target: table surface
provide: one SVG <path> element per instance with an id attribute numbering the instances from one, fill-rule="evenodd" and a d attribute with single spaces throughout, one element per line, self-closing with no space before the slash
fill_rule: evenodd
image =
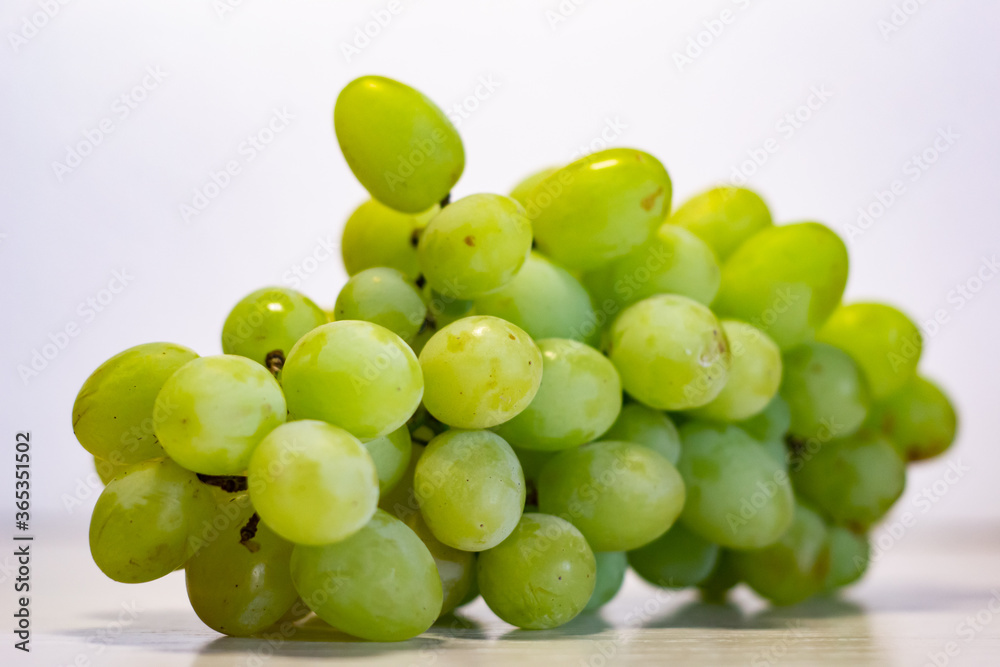
<path id="1" fill-rule="evenodd" d="M 236 639 L 220 636 L 202 625 L 187 605 L 181 573 L 142 586 L 126 586 L 106 580 L 90 562 L 85 536 L 77 533 L 34 542 L 32 598 L 33 634 L 29 656 L 5 646 L 16 659 L 2 664 L 152 667 L 162 665 L 269 667 L 310 664 L 322 660 L 340 664 L 437 666 L 448 665 L 565 665 L 596 667 L 607 665 L 814 665 L 891 666 L 1000 665 L 1000 592 L 1000 526 L 919 526 L 893 535 L 881 528 L 881 545 L 868 577 L 839 598 L 821 599 L 786 608 L 769 608 L 747 590 L 739 589 L 729 607 L 699 604 L 692 591 L 675 592 L 652 588 L 629 575 L 625 588 L 600 614 L 581 616 L 561 628 L 549 631 L 521 631 L 496 619 L 480 600 L 462 610 L 461 617 L 435 627 L 419 638 L 396 644 L 359 642 L 307 628 L 287 640 Z"/>

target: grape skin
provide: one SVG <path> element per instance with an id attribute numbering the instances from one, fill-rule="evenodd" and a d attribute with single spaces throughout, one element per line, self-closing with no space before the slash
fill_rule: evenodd
<path id="1" fill-rule="evenodd" d="M 714 188 L 693 197 L 677 208 L 667 221 L 671 224 L 682 226 L 702 238 L 714 251 L 723 262 L 748 239 L 761 231 L 773 226 L 771 215 L 764 201 L 753 191 L 743 188 L 722 186 Z"/>
<path id="2" fill-rule="evenodd" d="M 865 420 L 870 403 L 870 393 L 860 369 L 850 356 L 838 349 L 822 343 L 806 343 L 785 353 L 781 395 L 789 406 L 791 418 L 790 433 L 801 440 L 815 439 L 823 443 L 833 438 L 846 437 L 856 432 Z"/>
<path id="3" fill-rule="evenodd" d="M 400 213 L 372 199 L 361 204 L 346 221 L 341 240 L 341 253 L 345 269 L 350 277 L 366 269 L 380 267 L 394 268 L 404 274 L 408 280 L 416 281 L 421 273 L 416 249 L 419 236 L 429 220 L 441 210 L 437 204 L 426 211 L 416 214 Z"/>
<path id="4" fill-rule="evenodd" d="M 957 428 L 957 416 L 954 408 L 942 390 L 930 380 L 917 375 L 884 402 L 874 404 L 864 428 L 882 433 L 891 440 L 905 461 L 920 461 L 938 456 L 947 451 L 954 441 Z"/>
<path id="5" fill-rule="evenodd" d="M 330 321 L 327 313 L 304 295 L 294 290 L 281 287 L 267 287 L 251 293 L 240 300 L 228 315 L 222 329 L 222 349 L 225 354 L 244 356 L 266 367 L 268 356 L 274 352 L 280 352 L 283 358 L 300 338 L 313 329 Z"/>
<path id="6" fill-rule="evenodd" d="M 672 464 L 676 466 L 680 456 L 681 442 L 677 428 L 668 416 L 662 412 L 638 403 L 629 403 L 624 405 L 615 423 L 602 437 L 606 440 L 628 441 L 646 446 L 657 452 Z"/>
<path id="7" fill-rule="evenodd" d="M 653 585 L 666 588 L 681 588 L 697 585 L 706 579 L 715 567 L 720 550 L 719 546 L 692 532 L 683 523 L 678 522 L 659 538 L 637 549 L 628 552 L 628 562 L 639 576 Z"/>
<path id="8" fill-rule="evenodd" d="M 408 282 L 402 273 L 394 269 L 381 267 L 366 269 L 351 277 L 343 287 L 337 298 L 334 309 L 335 321 L 350 320 L 360 320 L 384 326 L 404 340 L 410 340 L 420 329 L 426 317 L 427 309 L 422 297 L 414 285 Z"/>

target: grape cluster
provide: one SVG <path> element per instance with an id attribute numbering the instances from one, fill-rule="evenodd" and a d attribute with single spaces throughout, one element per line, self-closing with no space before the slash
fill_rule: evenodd
<path id="1" fill-rule="evenodd" d="M 848 273 L 847 248 L 832 230 L 814 221 L 775 226 L 763 200 L 747 188 L 715 187 L 671 211 L 672 180 L 657 158 L 635 149 L 612 148 L 528 177 L 508 195 L 476 194 L 449 200 L 465 165 L 462 142 L 442 111 L 415 89 L 374 75 L 349 83 L 336 102 L 333 125 L 347 163 L 372 197 L 350 216 L 343 233 L 343 258 L 349 277 L 330 314 L 295 290 L 266 287 L 237 303 L 222 327 L 222 355 L 203 357 L 178 344 L 154 343 L 135 346 L 106 361 L 86 380 L 73 408 L 73 429 L 107 483 L 91 517 L 90 544 L 95 564 L 115 581 L 138 584 L 184 569 L 191 606 L 207 625 L 228 635 L 251 635 L 308 618 L 359 638 L 393 642 L 421 634 L 441 616 L 480 596 L 502 620 L 527 629 L 552 628 L 610 601 L 629 568 L 657 587 L 699 587 L 707 599 L 722 599 L 740 581 L 775 604 L 789 604 L 848 585 L 862 576 L 868 559 L 867 533 L 903 492 L 906 464 L 944 453 L 955 437 L 956 415 L 942 390 L 916 372 L 922 345 L 919 327 L 893 307 L 875 303 L 841 304 Z"/>

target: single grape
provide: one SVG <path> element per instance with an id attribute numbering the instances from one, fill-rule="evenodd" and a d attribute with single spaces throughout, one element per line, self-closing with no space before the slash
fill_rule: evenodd
<path id="1" fill-rule="evenodd" d="M 530 253 L 532 241 L 531 225 L 521 205 L 514 200 L 501 195 L 475 194 L 451 203 L 430 221 L 420 237 L 418 248 L 418 258 L 428 285 L 442 294 L 458 299 L 471 299 L 496 290 L 508 283 L 518 272 Z"/>
<path id="2" fill-rule="evenodd" d="M 720 322 L 708 308 L 688 298 L 674 295 L 661 295 L 648 298 L 631 306 L 620 314 L 611 327 L 608 355 L 620 373 L 625 391 L 637 400 L 651 407 L 666 410 L 684 410 L 707 404 L 721 392 L 726 382 L 731 359 L 728 342 Z"/>
<path id="3" fill-rule="evenodd" d="M 108 359 L 89 376 L 78 393 L 73 408 L 73 430 L 81 445 L 91 454 L 115 465 L 125 465 L 166 456 L 155 435 L 155 423 L 163 416 L 154 414 L 156 396 L 165 382 L 175 371 L 198 355 L 188 348 L 168 343 L 149 343 L 130 348 Z"/>
<path id="4" fill-rule="evenodd" d="M 693 416 L 702 419 L 722 421 L 739 421 L 747 419 L 761 412 L 776 395 L 782 380 L 782 359 L 780 349 L 764 332 L 746 323 L 734 320 L 722 320 L 722 326 L 729 344 L 732 359 L 726 383 L 721 392 L 709 403 L 693 411 Z"/>
<path id="5" fill-rule="evenodd" d="M 535 340 L 547 338 L 567 338 L 596 345 L 600 335 L 600 325 L 589 295 L 577 279 L 566 270 L 536 252 L 530 254 L 526 262 L 512 280 L 497 291 L 475 298 L 475 309 L 478 314 L 495 316 L 506 320 L 525 330 Z"/>
<path id="6" fill-rule="evenodd" d="M 421 514 L 436 538 L 448 546 L 466 551 L 482 551 L 498 544 L 509 535 L 516 525 L 525 503 L 525 480 L 517 457 L 506 441 L 490 431 L 467 431 L 455 429 L 445 432 L 430 442 L 417 464 L 414 479 L 414 487 Z"/>
<path id="7" fill-rule="evenodd" d="M 773 225 L 771 215 L 764 201 L 754 192 L 744 188 L 721 186 L 696 195 L 677 208 L 667 221 L 672 224 L 682 226 L 700 237 L 711 247 L 720 259 L 724 261 L 749 238 Z"/>
<path id="8" fill-rule="evenodd" d="M 341 150 L 352 172 L 375 199 L 396 210 L 409 213 L 424 211 L 443 200 L 458 180 L 464 169 L 464 148 L 456 129 L 439 107 L 418 91 L 397 81 L 379 76 L 363 76 L 347 84 L 339 94 L 334 109 L 334 127 Z"/>
<path id="9" fill-rule="evenodd" d="M 532 223 L 539 249 L 558 263 L 570 269 L 592 270 L 612 259 L 623 256 L 646 241 L 669 214 L 672 192 L 671 180 L 664 166 L 651 155 L 634 149 L 613 148 L 586 156 L 553 173 L 537 184 L 528 196 L 525 208 Z"/>
<path id="10" fill-rule="evenodd" d="M 179 369 L 165 382 L 156 399 L 155 411 L 161 418 L 155 423 L 155 432 L 160 443 L 170 457 L 180 465 L 195 472 L 211 475 L 242 475 L 246 469 L 254 449 L 267 433 L 285 422 L 287 411 L 281 388 L 270 372 L 261 365 L 245 357 L 233 355 L 220 355 L 194 359 Z"/>
<path id="11" fill-rule="evenodd" d="M 648 447 L 627 442 L 602 441 L 563 452 L 545 466 L 538 481 L 538 505 L 542 512 L 562 517 L 577 526 L 595 551 L 625 551 L 637 548 L 652 541 L 668 530 L 680 513 L 685 501 L 685 486 L 676 469 L 668 461 Z"/>
<path id="12" fill-rule="evenodd" d="M 412 450 L 410 434 L 408 429 L 405 425 L 385 436 L 362 442 L 371 456 L 376 467 L 379 483 L 380 497 L 396 486 L 404 476 L 409 464 Z"/>
<path id="13" fill-rule="evenodd" d="M 830 591 L 850 585 L 860 579 L 866 571 L 870 560 L 870 546 L 866 536 L 857 534 L 841 526 L 831 525 L 828 529 L 830 548 L 830 568 L 824 584 L 824 591 Z"/>
<path id="14" fill-rule="evenodd" d="M 938 456 L 947 450 L 954 441 L 957 428 L 957 418 L 954 408 L 945 394 L 934 383 L 920 376 L 916 376 L 889 398 L 873 406 L 866 425 L 872 430 L 879 431 L 892 441 L 905 461 L 920 461 Z"/>
<path id="15" fill-rule="evenodd" d="M 870 394 L 861 370 L 848 354 L 832 346 L 820 343 L 807 343 L 785 352 L 781 395 L 789 406 L 791 418 L 790 433 L 798 439 L 816 439 L 823 442 L 853 434 L 865 420 L 870 402 Z"/>
<path id="16" fill-rule="evenodd" d="M 504 621 L 525 629 L 548 629 L 564 624 L 579 614 L 587 605 L 595 588 L 596 564 L 594 554 L 584 537 L 573 525 L 557 517 L 538 513 L 523 514 L 512 534 L 497 546 L 480 554 L 477 560 L 477 579 L 480 591 L 489 608 Z"/>
<path id="17" fill-rule="evenodd" d="M 375 512 L 379 497 L 379 483 L 376 466 L 371 456 L 359 440 L 341 428 L 320 421 L 302 420 L 287 423 L 275 429 L 263 439 L 254 452 L 249 465 L 248 484 L 253 503 L 262 520 L 279 535 L 298 544 L 320 545 L 345 539 L 362 528 Z"/>
<path id="18" fill-rule="evenodd" d="M 419 512 L 419 506 L 414 488 L 414 479 L 416 466 L 426 447 L 416 442 L 412 442 L 408 464 L 399 482 L 386 492 L 382 494 L 379 500 L 379 508 L 404 521 L 408 521 L 410 516 Z"/>
<path id="19" fill-rule="evenodd" d="M 350 277 L 366 269 L 380 267 L 394 268 L 402 273 L 408 280 L 416 281 L 420 274 L 419 262 L 417 258 L 417 246 L 420 234 L 427 224 L 441 209 L 437 204 L 426 211 L 416 214 L 401 213 L 372 199 L 360 205 L 347 220 L 342 233 L 341 250 L 344 267 Z"/>
<path id="20" fill-rule="evenodd" d="M 743 431 L 735 426 L 693 421 L 681 426 L 682 449 L 678 468 L 688 490 L 687 501 L 681 518 L 686 527 L 711 542 L 734 549 L 752 549 L 765 547 L 777 541 L 793 521 L 794 499 L 786 468 Z"/>
<path id="21" fill-rule="evenodd" d="M 340 426 L 359 438 L 370 439 L 386 435 L 406 423 L 419 404 L 423 393 L 423 380 L 416 357 L 407 344 L 395 334 L 381 326 L 362 321 L 344 321 L 330 323 L 315 329 L 300 340 L 289 353 L 282 371 L 282 383 L 291 419 L 318 419 Z"/>
<path id="22" fill-rule="evenodd" d="M 665 413 L 638 403 L 627 403 L 622 408 L 617 420 L 603 436 L 605 440 L 627 441 L 646 446 L 657 452 L 675 466 L 680 456 L 681 442 L 677 429 L 672 420 Z"/>
<path id="23" fill-rule="evenodd" d="M 726 604 L 729 592 L 741 582 L 741 576 L 734 563 L 734 551 L 720 548 L 715 566 L 707 578 L 697 585 L 702 601 L 707 604 Z"/>
<path id="24" fill-rule="evenodd" d="M 426 344 L 420 355 L 420 364 L 425 382 L 424 405 L 433 417 L 455 428 L 487 428 L 511 419 L 528 406 L 538 391 L 542 375 L 542 356 L 537 346 L 523 330 L 501 319 L 488 316 L 474 316 L 457 321 L 438 331 Z"/>
<path id="25" fill-rule="evenodd" d="M 538 171 L 530 175 L 523 179 L 510 191 L 509 196 L 523 205 L 521 206 L 527 206 L 529 196 L 532 190 L 549 176 L 557 172 L 559 167 L 549 167 Z"/>
<path id="26" fill-rule="evenodd" d="M 304 335 L 315 328 L 330 321 L 328 315 L 310 299 L 296 290 L 280 287 L 268 287 L 253 292 L 240 300 L 228 315 L 222 329 L 222 349 L 225 354 L 243 356 L 267 367 L 269 355 L 278 351 L 283 359 L 295 343 Z"/>
<path id="27" fill-rule="evenodd" d="M 212 518 L 216 503 L 208 487 L 200 482 L 194 473 L 182 468 L 168 458 L 135 464 L 124 474 L 110 481 L 97 500 L 91 520 L 89 538 L 92 557 L 103 573 L 113 580 L 124 583 L 143 583 L 164 576 L 183 566 L 198 548 L 197 532 L 204 522 Z"/>
<path id="28" fill-rule="evenodd" d="M 654 541 L 628 553 L 628 562 L 638 575 L 651 584 L 665 588 L 683 588 L 700 584 L 709 576 L 716 564 L 720 550 L 719 546 L 690 531 L 684 524 L 677 522 L 668 531 Z"/>
<path id="29" fill-rule="evenodd" d="M 443 599 L 440 615 L 447 614 L 458 606 L 470 591 L 475 575 L 476 557 L 474 553 L 453 548 L 439 541 L 434 535 L 419 512 L 413 512 L 400 519 L 422 540 L 434 559 L 437 571 L 441 582 Z"/>
<path id="30" fill-rule="evenodd" d="M 645 298 L 659 294 L 677 294 L 688 297 L 705 305 L 710 304 L 718 290 L 721 278 L 719 263 L 713 251 L 705 242 L 689 231 L 676 225 L 663 224 L 649 240 L 626 255 L 584 275 L 584 283 L 598 304 L 612 304 L 615 310 L 626 307 Z"/>
<path id="31" fill-rule="evenodd" d="M 776 543 L 761 549 L 733 552 L 733 559 L 744 580 L 757 593 L 775 604 L 788 605 L 800 602 L 820 592 L 823 588 L 830 570 L 830 543 L 826 527 L 821 517 L 815 512 L 799 504 L 795 509 L 794 518 L 790 527 Z"/>
<path id="32" fill-rule="evenodd" d="M 720 290 L 713 304 L 713 309 L 721 316 L 745 321 L 764 331 L 784 350 L 810 339 L 839 304 L 846 283 L 848 271 L 848 255 L 843 241 L 827 227 L 819 223 L 808 222 L 767 228 L 746 240 L 723 264 Z"/>
<path id="33" fill-rule="evenodd" d="M 379 509 L 366 525 L 353 535 L 337 543 L 318 546 L 295 545 L 291 560 L 291 573 L 294 584 L 304 602 L 323 620 L 343 632 L 372 641 L 399 641 L 415 637 L 429 628 L 438 617 L 442 606 L 442 587 L 433 556 L 417 535 L 399 520 Z"/>
<path id="34" fill-rule="evenodd" d="M 583 611 L 585 612 L 596 611 L 612 600 L 621 588 L 624 582 L 625 575 L 628 568 L 628 561 L 624 552 L 603 552 L 594 554 L 596 563 L 596 570 L 594 590 Z"/>
<path id="35" fill-rule="evenodd" d="M 420 293 L 414 285 L 410 283 L 400 271 L 390 268 L 379 267 L 364 270 L 351 277 L 344 286 L 337 298 L 334 310 L 334 320 L 360 320 L 383 326 L 405 340 L 412 338 L 420 329 L 426 317 L 427 309 Z"/>
<path id="36" fill-rule="evenodd" d="M 580 342 L 564 339 L 546 339 L 537 342 L 543 358 L 543 373 L 540 388 L 529 406 L 510 420 L 497 426 L 493 429 L 506 440 L 519 448 L 554 451 L 571 448 L 592 441 L 607 431 L 617 418 L 621 408 L 621 386 L 617 371 L 607 358 L 592 348 Z"/>

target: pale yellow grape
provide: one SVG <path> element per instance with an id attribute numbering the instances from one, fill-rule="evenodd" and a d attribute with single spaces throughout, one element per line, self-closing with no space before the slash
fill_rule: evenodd
<path id="1" fill-rule="evenodd" d="M 223 326 L 222 337 L 222 348 L 224 353 L 247 357 L 262 365 L 268 365 L 268 356 L 276 352 L 286 355 L 298 339 L 313 329 L 329 321 L 329 315 L 302 293 L 283 287 L 268 287 L 251 293 L 239 301 L 230 312 Z"/>
<path id="2" fill-rule="evenodd" d="M 677 208 L 667 221 L 672 224 L 683 226 L 700 237 L 711 246 L 720 259 L 724 261 L 745 241 L 757 233 L 772 226 L 772 218 L 764 201 L 753 191 L 743 188 L 722 186 L 714 188 L 693 197 Z"/>
<path id="3" fill-rule="evenodd" d="M 418 289 L 399 271 L 391 268 L 379 267 L 365 270 L 351 277 L 344 286 L 338 296 L 334 308 L 334 320 L 362 320 L 385 327 L 405 340 L 411 339 L 420 329 L 426 318 L 427 308 Z"/>
<path id="4" fill-rule="evenodd" d="M 412 214 L 396 211 L 373 199 L 361 204 L 347 220 L 342 234 L 341 252 L 345 270 L 352 276 L 368 268 L 383 267 L 393 268 L 401 272 L 410 280 L 416 280 L 421 273 L 417 256 L 417 244 L 420 233 L 429 220 L 441 210 L 437 204 L 422 213 Z"/>
<path id="5" fill-rule="evenodd" d="M 447 614 L 459 605 L 472 588 L 475 577 L 476 557 L 474 553 L 453 548 L 439 541 L 430 530 L 422 516 L 418 511 L 399 518 L 418 536 L 428 549 L 434 559 L 438 574 L 441 581 L 443 598 L 440 615 Z"/>

